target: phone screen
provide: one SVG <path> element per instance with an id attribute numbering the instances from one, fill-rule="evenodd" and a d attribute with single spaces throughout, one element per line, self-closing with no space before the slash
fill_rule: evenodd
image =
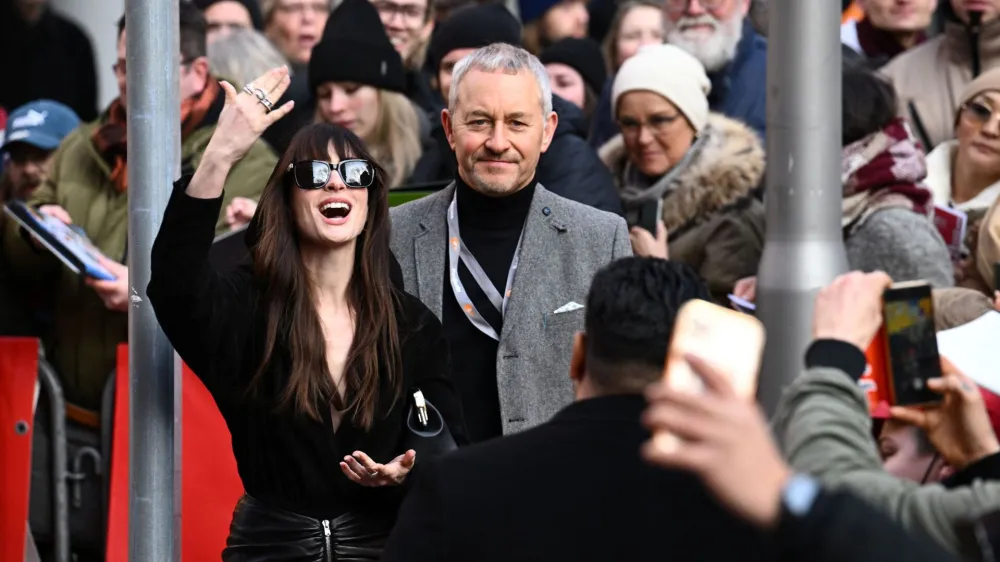
<path id="1" fill-rule="evenodd" d="M 660 219 L 662 207 L 662 199 L 644 202 L 640 208 L 637 226 L 641 227 L 655 236 L 657 229 L 657 225 Z"/>
<path id="2" fill-rule="evenodd" d="M 923 404 L 938 401 L 941 397 L 926 387 L 927 379 L 941 377 L 940 364 L 934 321 L 933 303 L 929 284 L 887 289 L 884 299 L 884 316 L 888 358 L 893 403 L 897 405 Z"/>

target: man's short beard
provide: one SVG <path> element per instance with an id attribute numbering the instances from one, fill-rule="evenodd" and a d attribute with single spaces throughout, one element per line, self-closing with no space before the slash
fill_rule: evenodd
<path id="1" fill-rule="evenodd" d="M 738 45 L 742 37 L 743 25 L 743 17 L 736 12 L 727 20 L 720 21 L 706 14 L 702 16 L 689 18 L 685 17 L 675 22 L 666 21 L 666 28 L 665 41 L 683 49 L 691 54 L 700 61 L 708 72 L 714 72 L 722 69 L 735 57 Z M 710 37 L 706 39 L 692 39 L 682 30 L 685 26 L 710 25 L 715 28 Z"/>

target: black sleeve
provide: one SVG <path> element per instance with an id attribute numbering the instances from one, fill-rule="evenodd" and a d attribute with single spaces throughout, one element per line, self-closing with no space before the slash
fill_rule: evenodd
<path id="1" fill-rule="evenodd" d="M 583 138 L 570 134 L 565 134 L 554 139 L 548 151 L 541 156 L 536 171 L 537 181 L 550 191 L 571 200 L 624 217 L 624 212 L 611 173 Z"/>
<path id="2" fill-rule="evenodd" d="M 843 341 L 830 339 L 821 339 L 813 342 L 807 350 L 805 358 L 806 368 L 825 367 L 838 369 L 849 375 L 854 381 L 858 381 L 864 373 L 867 367 L 867 361 L 863 351 L 852 344 Z"/>
<path id="3" fill-rule="evenodd" d="M 441 322 L 421 303 L 412 297 L 405 297 L 412 300 L 411 307 L 419 307 L 416 312 L 418 338 L 408 346 L 408 353 L 404 359 L 407 363 L 406 368 L 413 368 L 412 384 L 423 392 L 427 400 L 437 408 L 450 430 L 457 444 L 461 446 L 469 443 L 460 396 L 450 376 L 450 353 Z"/>
<path id="4" fill-rule="evenodd" d="M 974 480 L 1000 481 L 1000 453 L 996 453 L 985 457 L 957 472 L 950 477 L 942 481 L 942 485 L 949 489 L 953 489 L 971 485 Z"/>
<path id="5" fill-rule="evenodd" d="M 415 482 L 401 507 L 394 527 L 381 558 L 382 562 L 445 562 L 450 560 L 448 549 L 449 530 L 445 528 L 446 517 L 444 492 L 447 488 L 441 481 L 439 460 L 431 462 L 420 474 L 415 475 Z"/>
<path id="6" fill-rule="evenodd" d="M 191 178 L 187 175 L 176 182 L 152 250 L 151 259 L 151 274 L 147 294 L 161 327 L 175 349 L 190 368 L 212 392 L 221 378 L 238 368 L 242 334 L 248 333 L 250 303 L 245 299 L 246 287 L 250 280 L 248 271 L 240 269 L 223 276 L 214 271 L 208 260 L 208 254 L 215 237 L 215 227 L 224 197 L 201 199 L 189 196 L 185 191 Z"/>
<path id="7" fill-rule="evenodd" d="M 808 513 L 800 519 L 787 514 L 782 517 L 777 533 L 777 538 L 782 560 L 793 561 L 808 560 L 812 562 L 883 562 L 887 560 L 904 560 L 908 562 L 956 562 L 960 560 L 927 537 L 909 533 L 893 520 L 847 492 L 821 492 Z"/>

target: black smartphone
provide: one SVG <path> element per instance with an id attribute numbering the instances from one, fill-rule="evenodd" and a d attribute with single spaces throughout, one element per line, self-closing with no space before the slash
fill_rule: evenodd
<path id="1" fill-rule="evenodd" d="M 1000 262 L 996 262 L 993 267 L 994 279 L 994 285 L 993 283 L 994 290 L 1000 290 Z"/>
<path id="2" fill-rule="evenodd" d="M 893 285 L 885 290 L 883 297 L 883 310 L 886 338 L 887 375 L 891 403 L 895 405 L 922 405 L 940 402 L 941 396 L 928 388 L 927 381 L 941 376 L 940 361 L 936 337 L 933 302 L 930 284 L 924 281 L 912 281 Z"/>
<path id="3" fill-rule="evenodd" d="M 662 212 L 662 199 L 658 199 L 654 201 L 646 201 L 640 205 L 638 219 L 636 225 L 650 232 L 655 238 L 657 231 L 657 223 L 661 220 Z"/>

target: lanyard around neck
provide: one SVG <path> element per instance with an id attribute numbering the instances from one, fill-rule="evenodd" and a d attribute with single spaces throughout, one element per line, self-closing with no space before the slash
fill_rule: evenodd
<path id="1" fill-rule="evenodd" d="M 459 277 L 459 262 L 464 263 L 475 281 L 494 307 L 503 317 L 506 311 L 516 270 L 518 266 L 519 254 L 523 236 L 523 228 L 518 240 L 507 276 L 504 294 L 500 294 L 482 267 L 461 239 L 457 214 L 457 192 L 448 209 L 447 218 L 449 254 L 449 277 L 453 292 L 462 310 L 476 328 L 498 342 L 500 338 L 495 329 L 482 317 L 466 291 Z"/>

